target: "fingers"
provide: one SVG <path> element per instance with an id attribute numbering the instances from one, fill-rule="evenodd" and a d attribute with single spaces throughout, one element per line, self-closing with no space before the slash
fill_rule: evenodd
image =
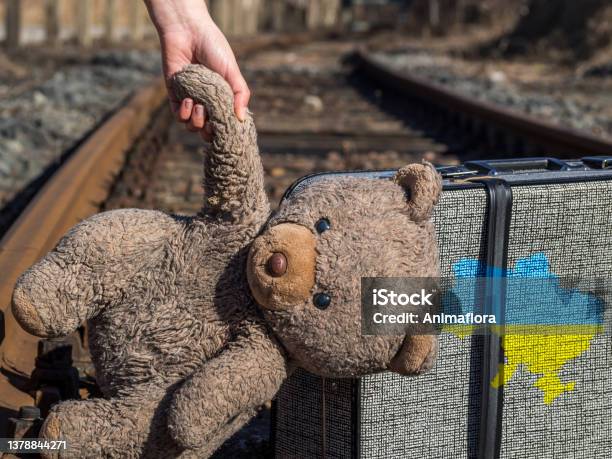
<path id="1" fill-rule="evenodd" d="M 194 107 L 194 104 L 192 99 L 187 98 L 182 101 L 180 105 L 178 113 L 178 117 L 179 121 L 185 123 L 189 122 L 192 116 L 193 111 Z"/>
<path id="2" fill-rule="evenodd" d="M 187 129 L 193 132 L 196 132 L 204 128 L 206 117 L 205 111 L 203 105 L 197 104 L 193 107 L 193 111 L 191 113 L 191 117 L 187 123 Z"/>
<path id="3" fill-rule="evenodd" d="M 250 89 L 249 88 L 237 65 L 227 74 L 226 78 L 234 93 L 234 106 L 236 115 L 240 121 L 244 121 L 246 119 L 247 109 L 251 95 Z"/>
<path id="4" fill-rule="evenodd" d="M 204 140 L 210 142 L 212 139 L 212 130 L 209 124 L 207 124 L 207 117 L 205 107 L 199 104 L 195 104 L 192 99 L 187 98 L 182 101 L 174 111 L 179 121 L 186 124 L 186 128 L 192 132 L 199 132 Z M 247 84 L 236 64 L 227 75 L 226 79 L 230 85 L 234 93 L 234 108 L 236 116 L 240 121 L 244 121 L 247 115 L 248 105 L 251 94 Z M 174 106 L 176 106 L 176 102 L 172 101 Z"/>
<path id="5" fill-rule="evenodd" d="M 192 132 L 199 132 L 204 140 L 210 142 L 212 139 L 212 130 L 209 124 L 207 124 L 207 114 L 204 106 L 200 104 L 194 104 L 193 100 L 188 98 L 183 100 L 176 111 L 177 117 L 180 122 L 185 123 L 186 129 Z"/>
<path id="6" fill-rule="evenodd" d="M 240 121 L 244 121 L 246 119 L 248 103 L 250 98 L 250 92 L 247 87 L 246 91 L 235 93 L 235 111 L 236 115 Z"/>
<path id="7" fill-rule="evenodd" d="M 206 141 L 210 142 L 212 139 L 212 130 L 210 124 L 207 124 L 207 116 L 206 111 L 203 105 L 197 104 L 194 107 L 191 118 L 187 125 L 187 129 L 192 132 L 196 132 L 200 131 L 202 138 Z"/>

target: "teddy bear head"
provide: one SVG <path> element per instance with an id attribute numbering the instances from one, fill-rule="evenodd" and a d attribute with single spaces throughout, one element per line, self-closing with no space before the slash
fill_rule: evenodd
<path id="1" fill-rule="evenodd" d="M 246 274 L 250 289 L 271 329 L 284 347 L 292 361 L 315 374 L 332 377 L 355 376 L 388 369 L 404 374 L 419 373 L 434 364 L 436 337 L 363 336 L 361 332 L 361 277 L 438 277 L 438 257 L 434 227 L 429 218 L 441 192 L 441 177 L 429 163 L 409 165 L 401 169 L 392 180 L 345 178 L 318 181 L 285 200 L 270 218 L 253 118 L 240 123 L 233 115 L 233 95 L 227 84 L 219 76 L 200 66 L 189 66 L 173 78 L 177 98 L 190 97 L 206 106 L 215 135 L 204 164 L 206 200 L 201 216 L 223 223 L 232 234 L 247 226 L 249 236 L 260 234 L 250 245 Z"/>
<path id="2" fill-rule="evenodd" d="M 361 277 L 439 277 L 439 266 L 434 227 L 430 219 L 432 210 L 441 192 L 441 177 L 429 163 L 407 165 L 395 175 L 394 180 L 351 178 L 321 179 L 285 200 L 250 249 L 247 271 L 250 288 L 275 334 L 298 365 L 321 376 L 338 377 L 353 377 L 388 369 L 404 374 L 419 373 L 433 364 L 436 342 L 434 336 L 424 343 L 432 348 L 425 352 L 427 362 L 410 361 L 413 350 L 405 348 L 416 344 L 402 336 L 363 336 L 361 330 Z"/>

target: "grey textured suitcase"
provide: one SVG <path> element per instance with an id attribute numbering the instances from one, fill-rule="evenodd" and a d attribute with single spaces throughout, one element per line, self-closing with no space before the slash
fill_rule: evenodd
<path id="1" fill-rule="evenodd" d="M 511 271 L 539 260 L 551 272 L 572 280 L 574 287 L 603 303 L 603 331 L 578 336 L 574 343 L 555 335 L 515 342 L 513 350 L 495 334 L 462 336 L 442 332 L 437 366 L 427 374 L 412 379 L 387 372 L 358 379 L 322 379 L 300 370 L 287 381 L 276 398 L 273 415 L 275 456 L 281 458 L 412 458 L 491 458 L 495 457 L 612 458 L 612 337 L 609 326 L 612 291 L 612 157 L 592 157 L 574 161 L 540 158 L 467 162 L 463 166 L 438 168 L 444 178 L 444 191 L 434 215 L 441 256 L 442 276 L 453 278 L 458 262 L 470 260 Z M 297 182 L 286 193 L 296 194 L 317 180 L 333 180 L 339 175 L 349 174 L 387 180 L 395 171 L 314 174 Z M 493 383 L 498 369 L 511 364 L 502 382 Z"/>

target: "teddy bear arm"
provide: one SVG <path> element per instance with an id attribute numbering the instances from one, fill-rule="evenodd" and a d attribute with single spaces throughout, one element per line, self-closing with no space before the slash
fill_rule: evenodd
<path id="1" fill-rule="evenodd" d="M 135 273 L 151 270 L 155 265 L 157 260 L 172 243 L 172 237 L 178 232 L 179 222 L 162 212 L 128 209 L 99 214 L 84 221 L 73 228 L 62 238 L 57 247 L 19 278 L 14 289 L 12 301 L 12 312 L 19 323 L 26 331 L 37 336 L 50 337 L 64 336 L 72 332 L 84 321 L 93 317 L 104 307 L 112 307 L 113 302 L 119 298 Z"/>
<path id="2" fill-rule="evenodd" d="M 227 350 L 208 362 L 179 388 L 174 396 L 168 418 L 168 424 L 172 437 L 181 445 L 190 449 L 204 448 L 208 445 L 226 440 L 232 434 L 229 425 L 235 425 L 236 419 L 241 419 L 243 425 L 251 418 L 244 413 L 255 413 L 255 408 L 272 399 L 288 375 L 288 364 L 285 354 L 280 345 L 266 334 L 258 332 L 240 338 L 231 344 Z"/>
<path id="3" fill-rule="evenodd" d="M 239 222 L 257 224 L 262 224 L 269 214 L 269 205 L 264 186 L 264 175 L 257 143 L 257 135 L 252 115 L 248 113 L 243 121 L 238 120 L 234 112 L 234 95 L 228 84 L 221 76 L 201 65 L 189 65 L 173 76 L 172 86 L 177 99 L 191 98 L 196 103 L 204 105 L 207 111 L 208 123 L 213 131 L 213 140 L 204 157 L 204 182 L 205 198 L 201 215 L 217 220 L 234 223 Z"/>

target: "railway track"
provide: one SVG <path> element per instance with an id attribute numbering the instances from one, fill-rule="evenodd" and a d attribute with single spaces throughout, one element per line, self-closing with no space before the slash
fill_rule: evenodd
<path id="1" fill-rule="evenodd" d="M 345 58 L 354 47 L 341 39 L 309 41 L 313 36 L 302 35 L 276 39 L 267 37 L 237 45 L 243 69 L 254 93 L 251 108 L 255 115 L 268 193 L 273 203 L 279 201 L 286 188 L 297 178 L 310 173 L 329 170 L 394 168 L 425 158 L 462 177 L 471 172 L 457 167 L 462 160 L 523 154 L 543 148 L 553 156 L 565 151 L 577 158 L 612 152 L 612 145 L 572 131 L 562 138 L 562 131 L 546 127 L 504 112 L 466 99 L 385 69 L 362 52 L 346 62 Z M 75 397 L 96 395 L 95 375 L 88 359 L 86 329 L 65 340 L 46 340 L 42 343 L 19 328 L 10 314 L 10 296 L 15 278 L 56 243 L 57 239 L 76 222 L 96 212 L 122 207 L 156 208 L 170 212 L 192 214 L 201 208 L 202 141 L 175 123 L 164 104 L 165 94 L 160 81 L 142 90 L 108 120 L 79 148 L 40 190 L 0 242 L 0 306 L 3 312 L 2 369 L 0 376 L 0 437 L 11 435 L 10 428 L 20 406 L 38 404 L 44 415 L 50 404 L 65 397 L 66 387 L 75 386 L 73 366 L 79 370 Z M 239 447 L 229 444 L 232 457 L 240 457 Z M 33 370 L 46 377 L 33 381 L 30 377 Z M 266 435 L 255 427 L 253 435 Z M 64 369 L 50 374 L 49 368 Z"/>
<path id="2" fill-rule="evenodd" d="M 462 129 L 472 134 L 473 141 L 502 153 L 506 156 L 542 155 L 573 159 L 579 156 L 612 156 L 612 140 L 599 137 L 584 131 L 557 125 L 533 116 L 517 112 L 492 103 L 477 100 L 448 89 L 438 84 L 430 82 L 416 75 L 407 74 L 391 68 L 383 63 L 373 55 L 361 50 L 352 55 L 354 64 L 376 82 L 386 88 L 404 94 L 417 106 L 426 111 L 429 117 L 444 125 L 446 129 L 457 130 Z"/>

